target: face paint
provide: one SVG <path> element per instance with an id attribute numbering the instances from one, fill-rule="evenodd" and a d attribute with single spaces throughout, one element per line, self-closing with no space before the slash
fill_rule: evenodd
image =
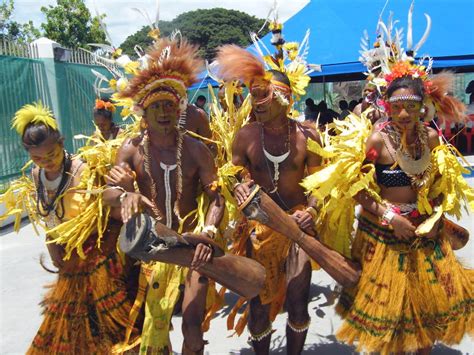
<path id="1" fill-rule="evenodd" d="M 147 124 L 150 131 L 162 134 L 167 134 L 171 132 L 176 129 L 179 119 L 180 113 L 178 103 L 173 101 L 164 99 L 155 101 L 148 106 L 145 110 L 145 119 Z"/>
<path id="2" fill-rule="evenodd" d="M 252 101 L 252 109 L 258 122 L 264 123 L 280 117 L 283 115 L 286 116 L 287 106 L 282 105 L 275 96 L 271 88 L 263 86 L 254 86 L 251 91 Z"/>
<path id="3" fill-rule="evenodd" d="M 398 97 L 410 97 L 407 95 L 414 95 L 413 89 L 402 88 L 395 90 L 389 99 L 395 100 L 394 102 L 388 104 L 390 115 L 394 123 L 401 128 L 408 129 L 414 128 L 415 123 L 420 119 L 420 111 L 422 107 L 422 101 L 404 100 L 396 100 L 397 96 Z"/>
<path id="4" fill-rule="evenodd" d="M 112 128 L 113 124 L 112 125 L 112 120 L 105 117 L 101 115 L 95 115 L 94 117 L 94 121 L 96 125 L 99 129 L 102 135 L 104 136 L 108 136 Z"/>
<path id="5" fill-rule="evenodd" d="M 64 158 L 64 149 L 62 143 L 48 139 L 44 143 L 37 147 L 32 147 L 28 149 L 28 152 L 32 161 L 38 166 L 43 169 L 47 172 L 56 172 L 60 170 L 62 166 Z"/>

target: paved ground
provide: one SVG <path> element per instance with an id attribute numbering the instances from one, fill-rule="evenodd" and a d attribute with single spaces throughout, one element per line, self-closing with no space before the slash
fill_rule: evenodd
<path id="1" fill-rule="evenodd" d="M 23 354 L 27 349 L 41 322 L 39 303 L 44 292 L 43 286 L 56 277 L 44 271 L 39 264 L 40 253 L 46 253 L 43 236 L 36 236 L 31 225 L 25 222 L 18 236 L 9 227 L 0 229 L 0 354 Z M 333 334 L 342 322 L 334 313 L 333 305 L 335 300 L 333 291 L 335 284 L 324 271 L 313 272 L 309 309 L 312 320 L 306 343 L 304 354 L 352 354 L 355 350 L 337 342 Z M 221 310 L 211 324 L 211 330 L 204 336 L 211 343 L 206 349 L 207 354 L 252 354 L 251 348 L 247 343 L 247 332 L 240 337 L 232 336 L 226 329 L 225 315 L 229 312 L 236 297 L 228 292 L 226 296 L 228 306 Z M 463 217 L 460 224 L 469 229 L 471 233 L 470 243 L 456 254 L 466 264 L 474 268 L 474 219 L 472 215 Z M 275 331 L 272 340 L 272 353 L 285 353 L 285 334 L 286 315 L 279 315 L 274 325 Z M 452 348 L 439 345 L 434 348 L 432 354 L 474 354 L 474 340 L 466 337 L 460 345 Z M 179 330 L 181 325 L 181 317 L 174 317 L 173 324 L 176 331 L 172 332 L 172 342 L 176 351 L 181 348 L 182 337 Z M 474 186 L 474 178 L 470 178 L 470 184 Z"/>

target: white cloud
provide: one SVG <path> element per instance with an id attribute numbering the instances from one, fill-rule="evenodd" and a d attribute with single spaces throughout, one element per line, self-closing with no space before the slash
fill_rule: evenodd
<path id="1" fill-rule="evenodd" d="M 134 33 L 147 24 L 141 16 L 131 9 L 134 7 L 146 10 L 152 19 L 155 16 L 156 0 L 131 1 L 123 0 L 95 0 L 96 6 L 100 13 L 105 13 L 107 16 L 105 20 L 114 44 L 119 45 L 130 35 Z M 198 9 L 204 9 L 218 7 L 243 11 L 259 18 L 265 18 L 274 1 L 272 0 L 160 0 L 160 20 L 171 20 L 181 13 Z M 40 10 L 41 6 L 53 5 L 57 2 L 54 0 L 39 0 L 33 1 L 19 0 L 15 0 L 15 6 L 14 19 L 21 23 L 32 20 L 38 28 L 41 23 L 45 21 L 45 17 Z M 279 16 L 283 21 L 292 16 L 308 3 L 310 0 L 280 0 Z M 86 4 L 90 10 L 95 16 L 94 4 L 92 0 L 86 0 Z"/>

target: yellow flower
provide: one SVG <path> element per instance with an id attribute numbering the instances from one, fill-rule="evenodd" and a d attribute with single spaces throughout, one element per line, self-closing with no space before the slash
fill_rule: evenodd
<path id="1" fill-rule="evenodd" d="M 155 28 L 148 32 L 148 36 L 155 40 L 158 40 L 160 37 L 160 30 L 157 28 Z"/>
<path id="2" fill-rule="evenodd" d="M 134 75 L 138 74 L 138 71 L 140 64 L 138 61 L 131 61 L 126 64 L 125 63 L 124 69 L 127 74 L 131 74 Z"/>
<path id="3" fill-rule="evenodd" d="M 116 59 L 120 57 L 122 54 L 122 49 L 120 48 L 116 49 L 112 54 L 112 58 Z"/>
<path id="4" fill-rule="evenodd" d="M 110 79 L 109 82 L 109 86 L 112 90 L 116 91 L 117 89 L 117 80 L 115 79 Z"/>

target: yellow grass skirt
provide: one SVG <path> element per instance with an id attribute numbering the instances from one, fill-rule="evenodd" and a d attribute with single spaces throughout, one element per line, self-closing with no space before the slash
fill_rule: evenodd
<path id="1" fill-rule="evenodd" d="M 436 340 L 448 344 L 459 344 L 465 333 L 473 335 L 473 288 L 474 272 L 463 267 L 456 259 L 448 240 L 444 237 L 442 228 L 436 239 L 417 239 L 412 242 L 404 241 L 394 236 L 393 231 L 389 226 L 381 225 L 377 217 L 364 211 L 360 217 L 358 229 L 352 250 L 353 258 L 361 263 L 362 273 L 360 281 L 356 288 L 343 291 L 338 306 L 338 311 L 346 320 L 337 333 L 337 339 L 350 344 L 356 342 L 358 351 L 376 351 L 384 353 L 397 352 L 408 352 L 432 346 Z"/>
<path id="2" fill-rule="evenodd" d="M 127 297 L 127 293 L 121 260 L 115 252 L 111 252 L 106 256 L 94 251 L 84 260 L 73 256 L 60 271 L 57 280 L 54 284 L 47 286 L 50 290 L 46 295 L 42 303 L 44 319 L 29 349 L 27 354 L 110 354 L 113 346 L 123 340 L 130 310 L 131 303 Z"/>

